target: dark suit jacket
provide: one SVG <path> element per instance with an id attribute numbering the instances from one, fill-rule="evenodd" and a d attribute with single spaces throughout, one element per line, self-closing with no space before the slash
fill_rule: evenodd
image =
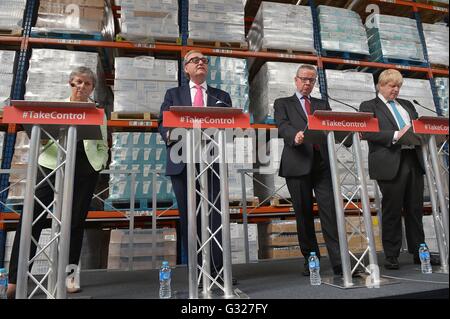
<path id="1" fill-rule="evenodd" d="M 274 102 L 274 114 L 276 125 L 278 128 L 279 136 L 284 139 L 285 144 L 282 154 L 279 175 L 283 177 L 296 177 L 306 175 L 311 172 L 313 165 L 313 144 L 307 144 L 295 145 L 295 135 L 300 131 L 305 131 L 307 124 L 307 117 L 296 94 L 292 96 L 278 99 Z M 328 102 L 315 98 L 311 98 L 311 110 L 312 114 L 316 110 L 331 110 Z M 327 165 L 329 165 L 327 145 L 324 139 L 324 143 L 320 145 L 320 152 Z"/>
<path id="2" fill-rule="evenodd" d="M 183 170 L 185 166 L 185 163 L 174 163 L 169 156 L 172 146 L 177 143 L 170 143 L 167 139 L 167 132 L 170 130 L 162 125 L 163 111 L 169 111 L 170 106 L 192 106 L 191 95 L 189 85 L 184 85 L 180 87 L 169 89 L 166 93 L 165 98 L 161 106 L 159 122 L 159 131 L 166 144 L 167 148 L 166 175 L 168 176 L 179 175 Z M 207 106 L 226 107 L 233 105 L 229 94 L 224 91 L 208 86 L 207 89 L 208 95 L 207 102 Z"/>
<path id="3" fill-rule="evenodd" d="M 395 178 L 400 167 L 401 155 L 401 144 L 392 144 L 394 132 L 400 130 L 391 112 L 379 97 L 372 100 L 363 102 L 360 106 L 360 112 L 371 112 L 378 119 L 380 131 L 379 133 L 364 133 L 362 138 L 367 139 L 369 148 L 369 174 L 371 179 L 378 180 L 391 180 Z M 409 114 L 411 120 L 418 118 L 418 114 L 415 109 L 412 103 L 406 100 L 400 99 L 396 99 Z M 415 147 L 420 164 L 424 174 L 424 168 L 423 159 L 420 147 Z"/>

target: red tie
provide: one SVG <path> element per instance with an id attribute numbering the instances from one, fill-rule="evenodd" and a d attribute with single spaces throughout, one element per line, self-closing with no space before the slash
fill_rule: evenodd
<path id="1" fill-rule="evenodd" d="M 307 113 L 307 115 L 311 115 L 311 106 L 309 98 L 307 96 L 303 96 L 304 101 L 305 101 L 304 105 Z"/>
<path id="2" fill-rule="evenodd" d="M 307 113 L 307 115 L 311 115 L 311 104 L 309 98 L 307 96 L 303 96 L 304 101 L 305 101 L 304 105 Z M 314 150 L 319 151 L 320 151 L 320 148 L 319 144 L 313 144 L 313 146 Z"/>

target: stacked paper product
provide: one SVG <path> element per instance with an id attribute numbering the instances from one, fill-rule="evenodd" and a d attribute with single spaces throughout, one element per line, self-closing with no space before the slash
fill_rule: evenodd
<path id="1" fill-rule="evenodd" d="M 435 105 L 431 87 L 431 84 L 429 80 L 415 79 L 408 78 L 404 78 L 402 88 L 401 86 L 399 98 L 405 99 L 410 101 L 414 106 L 420 117 L 421 116 L 436 116 L 436 114 L 424 108 L 413 103 L 415 99 L 421 104 L 427 108 L 433 110 L 437 110 Z"/>
<path id="2" fill-rule="evenodd" d="M 268 199 L 288 199 L 291 197 L 287 187 L 285 178 L 279 176 L 279 170 L 284 143 L 283 139 L 275 138 L 271 138 L 265 146 L 266 148 L 266 160 L 264 163 L 260 157 L 258 159 L 258 165 L 259 172 L 254 174 L 255 179 L 253 184 L 255 195 L 259 198 L 260 204 Z"/>
<path id="3" fill-rule="evenodd" d="M 1 131 L 0 132 L 0 166 L 1 168 L 3 157 L 3 150 L 5 143 L 4 145 L 5 139 L 5 132 Z"/>
<path id="4" fill-rule="evenodd" d="M 76 68 L 82 66 L 90 68 L 97 75 L 97 84 L 95 88 L 93 98 L 105 107 L 108 107 L 107 102 L 109 95 L 109 90 L 105 85 L 103 69 L 99 57 L 98 53 L 49 49 L 33 49 L 27 78 L 25 100 L 54 101 L 64 102 L 71 96 L 71 88 L 69 84 L 69 77 L 71 72 Z"/>
<path id="5" fill-rule="evenodd" d="M 219 0 L 189 0 L 189 18 L 188 23 L 189 35 L 189 39 L 201 41 L 211 41 L 232 42 L 241 43 L 245 42 L 244 9 L 244 5 L 242 0 L 229 0 L 225 1 Z"/>
<path id="6" fill-rule="evenodd" d="M 233 142 L 227 143 L 227 154 L 228 174 L 229 196 L 230 201 L 239 201 L 243 200 L 241 176 L 240 170 L 252 170 L 255 159 L 255 140 L 252 138 L 236 137 Z M 253 172 L 248 172 L 244 177 L 245 179 L 246 201 L 253 201 L 254 197 L 253 184 Z"/>
<path id="7" fill-rule="evenodd" d="M 279 98 L 291 96 L 296 93 L 295 78 L 300 64 L 279 62 L 266 62 L 261 68 L 251 83 L 250 90 L 250 113 L 253 115 L 255 123 L 259 123 L 263 122 L 267 119 L 273 119 L 274 113 L 274 101 Z M 315 86 L 311 95 L 317 98 L 321 98 L 319 87 L 319 80 L 317 79 Z"/>
<path id="8" fill-rule="evenodd" d="M 13 31 L 11 34 L 20 33 L 22 29 L 24 12 L 26 6 L 27 0 L 2 0 L 0 3 L 0 30 L 9 30 Z"/>
<path id="9" fill-rule="evenodd" d="M 31 270 L 31 274 L 36 275 L 44 275 L 49 269 L 49 262 L 45 256 L 43 252 L 37 256 L 33 263 L 32 269 Z M 16 231 L 8 231 L 6 235 L 6 241 L 4 259 L 4 267 L 8 272 L 9 269 L 13 244 Z M 42 230 L 41 234 L 38 240 L 38 242 L 41 248 L 45 247 L 50 241 L 51 237 L 51 228 L 47 228 Z M 44 250 L 46 255 L 50 257 L 50 247 L 48 247 Z"/>
<path id="10" fill-rule="evenodd" d="M 12 87 L 13 81 L 13 76 L 14 63 L 16 51 L 0 50 L 0 112 L 5 105 L 9 105 L 9 101 L 11 94 Z"/>
<path id="11" fill-rule="evenodd" d="M 327 93 L 332 98 L 343 102 L 349 104 L 358 109 L 361 102 L 374 99 L 376 97 L 376 93 L 373 76 L 371 73 L 357 72 L 350 70 L 346 71 L 332 70 L 327 69 L 325 72 L 327 84 Z M 329 104 L 333 111 L 352 112 L 351 108 L 333 100 L 329 99 Z"/>
<path id="12" fill-rule="evenodd" d="M 177 237 L 176 236 L 176 229 L 170 228 L 156 229 L 155 235 L 152 229 L 134 229 L 133 238 L 133 246 L 130 245 L 131 239 L 131 235 L 129 230 L 116 229 L 111 231 L 108 256 L 108 269 L 129 269 L 130 264 L 133 270 L 153 269 L 161 267 L 162 261 L 168 261 L 170 266 L 175 266 L 177 253 L 176 246 Z"/>
<path id="13" fill-rule="evenodd" d="M 267 2 L 261 2 L 261 4 L 247 36 L 250 50 L 255 51 L 260 51 L 264 49 L 279 49 L 300 51 L 315 52 L 314 43 L 313 24 L 311 8 L 307 6 Z"/>
<path id="14" fill-rule="evenodd" d="M 403 17 L 376 14 L 369 16 L 365 23 L 368 37 L 371 56 L 374 61 L 382 61 L 386 59 L 396 59 L 413 61 L 418 62 L 425 62 L 424 57 L 423 50 L 417 26 L 416 20 Z"/>
<path id="15" fill-rule="evenodd" d="M 209 56 L 210 62 L 207 81 L 208 85 L 225 91 L 229 93 L 232 101 L 233 107 L 241 108 L 247 113 L 249 109 L 249 94 L 248 71 L 247 60 L 245 59 Z"/>
<path id="16" fill-rule="evenodd" d="M 128 40 L 150 42 L 153 40 L 175 40 L 179 37 L 178 12 L 178 1 L 174 0 L 158 0 L 154 1 L 138 0 L 120 0 L 121 11 L 120 21 L 121 36 Z"/>
<path id="17" fill-rule="evenodd" d="M 39 8 L 36 26 L 31 29 L 38 32 L 45 31 L 67 32 L 74 33 L 99 33 L 103 30 L 105 15 L 105 4 L 104 0 L 41 0 L 39 3 Z"/>
<path id="18" fill-rule="evenodd" d="M 164 100 L 165 94 L 168 89 L 178 86 L 178 62 L 173 60 L 154 59 L 154 57 L 142 56 L 133 58 L 119 57 L 115 59 L 114 107 L 114 112 L 149 112 L 155 114 L 159 114 L 161 105 Z"/>
<path id="19" fill-rule="evenodd" d="M 232 223 L 230 224 L 231 242 L 231 248 L 232 264 L 240 264 L 245 263 L 245 245 L 244 228 L 244 224 Z M 258 260 L 258 233 L 257 224 L 247 224 L 248 228 L 248 237 L 249 261 L 254 262 Z"/>
<path id="20" fill-rule="evenodd" d="M 449 66 L 449 29 L 447 25 L 443 24 L 426 24 L 422 24 L 424 32 L 425 40 L 429 59 L 429 63 L 442 65 Z"/>
<path id="21" fill-rule="evenodd" d="M 174 202 L 175 198 L 172 189 L 171 179 L 165 176 L 166 152 L 166 146 L 159 133 L 137 132 L 121 132 L 112 134 L 112 141 L 110 170 L 117 171 L 129 170 L 136 171 L 134 188 L 135 190 L 135 199 L 147 199 L 150 203 L 152 200 L 153 187 L 156 187 L 157 200 L 161 202 Z M 130 200 L 132 186 L 132 178 L 131 174 L 117 172 L 117 173 L 112 172 L 110 176 L 110 192 L 109 199 L 113 201 L 125 201 Z M 156 178 L 156 185 L 153 184 L 153 171 L 158 171 Z"/>
<path id="22" fill-rule="evenodd" d="M 28 161 L 29 161 L 29 139 L 27 133 L 24 131 L 20 131 L 16 133 L 16 138 L 13 156 L 11 164 L 11 169 L 22 169 L 26 170 Z M 8 194 L 8 201 L 13 202 L 18 202 L 23 201 L 24 197 L 25 190 L 26 184 L 26 171 L 22 173 L 16 172 L 11 173 L 9 177 L 10 188 Z"/>
<path id="23" fill-rule="evenodd" d="M 447 117 L 449 116 L 449 79 L 447 78 L 441 77 L 437 77 L 435 78 L 434 79 L 436 88 L 439 102 L 439 107 L 443 115 Z"/>
<path id="24" fill-rule="evenodd" d="M 369 50 L 366 31 L 360 17 L 356 12 L 346 9 L 320 5 L 318 7 L 320 32 L 323 50 L 348 52 L 366 55 L 369 55 Z"/>

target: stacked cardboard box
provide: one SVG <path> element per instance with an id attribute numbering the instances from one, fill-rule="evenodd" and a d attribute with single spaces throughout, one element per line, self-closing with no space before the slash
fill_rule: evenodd
<path id="1" fill-rule="evenodd" d="M 232 101 L 233 107 L 242 108 L 244 112 L 248 112 L 249 106 L 249 94 L 248 71 L 247 60 L 245 59 L 209 56 L 210 61 L 207 81 L 210 86 L 223 90 L 229 93 Z"/>
<path id="2" fill-rule="evenodd" d="M 146 56 L 142 56 L 133 58 L 119 57 L 115 59 L 114 107 L 114 112 L 149 112 L 153 114 L 159 114 L 161 105 L 164 100 L 165 94 L 168 89 L 178 86 L 178 62 L 173 60 L 166 60 L 156 59 Z"/>
<path id="3" fill-rule="evenodd" d="M 232 223 L 230 224 L 231 240 L 232 263 L 235 264 L 245 263 L 245 244 L 244 231 L 243 224 Z M 248 224 L 248 230 L 249 252 L 249 261 L 258 261 L 258 233 L 257 224 Z"/>
<path id="4" fill-rule="evenodd" d="M 161 267 L 162 261 L 168 261 L 171 267 L 176 265 L 176 230 L 168 228 L 156 229 L 156 246 L 153 246 L 153 233 L 151 229 L 135 229 L 133 243 L 135 244 L 130 248 L 130 234 L 129 230 L 112 230 L 110 239 L 108 259 L 108 269 L 127 269 L 131 260 L 134 270 L 152 269 Z"/>
<path id="5" fill-rule="evenodd" d="M 54 101 L 65 101 L 70 97 L 71 91 L 69 84 L 69 74 L 77 67 L 82 66 L 90 68 L 97 76 L 97 85 L 94 91 L 94 99 L 107 108 L 109 107 L 108 102 L 110 93 L 105 84 L 103 68 L 99 58 L 99 54 L 89 52 L 47 49 L 33 49 L 27 78 L 25 100 Z"/>
<path id="6" fill-rule="evenodd" d="M 325 50 L 348 52 L 366 55 L 369 55 L 369 50 L 366 32 L 360 17 L 356 12 L 346 9 L 320 5 L 318 7 L 320 32 L 322 44 L 322 48 Z"/>
<path id="7" fill-rule="evenodd" d="M 120 22 L 121 36 L 128 40 L 151 42 L 155 40 L 176 40 L 179 36 L 178 13 L 178 2 L 171 0 L 156 0 L 151 1 L 139 0 L 120 0 L 117 5 L 121 6 L 120 15 Z"/>
<path id="8" fill-rule="evenodd" d="M 255 143 L 254 139 L 248 138 L 237 138 L 231 143 L 227 143 L 227 154 L 228 174 L 229 196 L 230 201 L 239 201 L 243 200 L 241 177 L 239 170 L 244 169 L 252 170 L 255 156 L 254 151 L 254 147 Z M 253 173 L 250 172 L 245 175 L 246 195 L 246 201 L 254 201 L 253 180 Z"/>
<path id="9" fill-rule="evenodd" d="M 14 152 L 11 164 L 11 169 L 26 169 L 28 161 L 29 151 L 29 139 L 27 133 L 24 131 L 20 131 L 16 133 L 16 138 Z M 26 182 L 26 173 L 24 172 L 22 173 L 14 173 L 10 174 L 9 178 L 10 188 L 8 194 L 8 200 L 12 202 L 16 202 L 23 201 L 25 192 Z"/>
<path id="10" fill-rule="evenodd" d="M 143 199 L 152 200 L 153 182 L 152 184 L 153 175 L 149 170 L 157 170 L 161 171 L 157 176 L 156 188 L 157 198 L 158 201 L 169 201 L 173 202 L 175 200 L 170 179 L 165 176 L 166 152 L 166 146 L 159 133 L 133 132 L 112 133 L 111 163 L 110 170 L 130 170 L 137 171 L 135 183 L 135 199 Z M 129 200 L 131 191 L 131 174 L 112 173 L 110 176 L 110 200 Z"/>
<path id="11" fill-rule="evenodd" d="M 313 23 L 311 9 L 309 6 L 305 6 L 270 2 L 261 2 L 260 6 L 247 37 L 248 38 L 250 50 L 255 51 L 259 51 L 267 49 L 280 49 L 311 52 L 315 52 L 314 44 Z"/>
<path id="12" fill-rule="evenodd" d="M 9 104 L 9 100 L 11 95 L 11 91 L 13 82 L 13 74 L 15 55 L 15 51 L 0 50 L 0 111 L 2 111 L 4 106 Z"/>
<path id="13" fill-rule="evenodd" d="M 355 216 L 346 216 L 346 227 L 349 250 L 355 253 L 360 253 L 364 252 L 367 247 L 367 243 L 365 227 L 364 221 L 363 217 Z M 375 243 L 375 247 L 378 252 L 383 250 L 382 246 L 382 242 L 380 234 L 380 230 L 381 226 L 377 217 L 372 216 L 372 228 L 374 236 Z M 362 233 L 358 235 L 358 229 Z"/>
<path id="14" fill-rule="evenodd" d="M 425 40 L 428 54 L 429 62 L 433 64 L 437 64 L 442 65 L 449 66 L 449 27 L 444 24 L 425 24 L 424 22 L 423 27 Z"/>
<path id="15" fill-rule="evenodd" d="M 12 30 L 13 34 L 17 32 L 21 32 L 22 28 L 24 12 L 26 6 L 27 0 L 2 0 L 0 3 L 0 30 Z"/>
<path id="16" fill-rule="evenodd" d="M 408 78 L 404 78 L 402 88 L 401 87 L 399 98 L 405 99 L 411 101 L 416 100 L 427 108 L 432 110 L 436 110 L 433 95 L 431 88 L 431 84 L 429 80 L 415 79 Z M 436 116 L 436 114 L 432 112 L 414 104 L 416 110 L 420 116 Z"/>
<path id="17" fill-rule="evenodd" d="M 37 20 L 35 27 L 33 27 L 32 31 L 59 31 L 75 33 L 84 33 L 101 32 L 103 27 L 105 11 L 104 4 L 104 0 L 41 0 L 40 2 Z"/>
<path id="18" fill-rule="evenodd" d="M 269 223 L 262 223 L 258 224 L 258 233 L 260 252 L 260 259 L 279 259 L 301 257 L 301 252 L 299 247 L 296 223 L 295 221 L 280 221 L 274 220 Z"/>
<path id="19" fill-rule="evenodd" d="M 189 16 L 188 21 L 189 35 L 189 39 L 204 41 L 210 41 L 233 42 L 241 43 L 245 42 L 244 11 L 244 5 L 242 0 L 230 0 L 226 1 L 218 0 L 189 0 Z"/>

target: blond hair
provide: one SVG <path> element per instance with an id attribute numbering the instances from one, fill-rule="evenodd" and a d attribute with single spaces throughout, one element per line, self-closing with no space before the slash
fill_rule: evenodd
<path id="1" fill-rule="evenodd" d="M 380 74 L 378 81 L 377 88 L 379 88 L 379 86 L 383 86 L 387 84 L 392 82 L 396 84 L 397 85 L 402 86 L 403 82 L 403 77 L 401 73 L 397 70 L 393 69 L 387 69 Z"/>

